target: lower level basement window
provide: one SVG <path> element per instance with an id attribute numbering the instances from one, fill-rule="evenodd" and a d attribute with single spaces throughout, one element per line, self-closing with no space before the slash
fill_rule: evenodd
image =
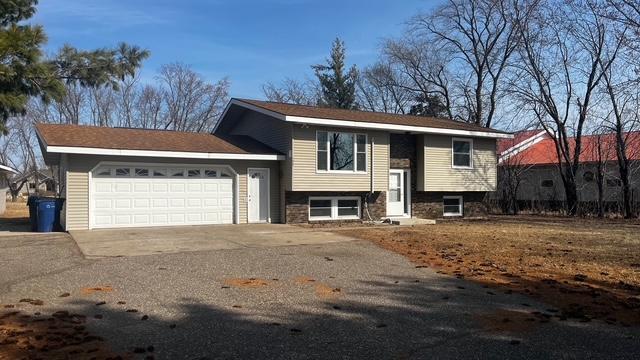
<path id="1" fill-rule="evenodd" d="M 360 197 L 309 197 L 309 220 L 335 220 L 356 219 L 360 219 Z"/>
<path id="2" fill-rule="evenodd" d="M 443 199 L 443 216 L 462 216 L 463 212 L 463 200 L 461 196 L 445 196 Z"/>

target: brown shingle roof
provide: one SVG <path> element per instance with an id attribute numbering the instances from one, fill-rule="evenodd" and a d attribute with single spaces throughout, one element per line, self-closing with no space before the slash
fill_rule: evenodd
<path id="1" fill-rule="evenodd" d="M 279 154 L 277 151 L 246 136 L 231 136 L 223 138 L 212 134 L 187 132 L 122 128 L 114 128 L 78 125 L 54 124 L 37 124 L 37 131 L 48 146 L 80 147 L 131 150 L 172 151 L 181 152 L 225 153 L 234 154 Z"/>
<path id="2" fill-rule="evenodd" d="M 487 132 L 501 134 L 506 134 L 505 132 L 472 124 L 439 118 L 397 114 L 352 110 L 326 108 L 314 106 L 300 105 L 245 99 L 235 99 L 235 100 L 253 105 L 282 115 L 326 119 L 386 124 L 395 125 L 400 125 L 446 129 Z"/>

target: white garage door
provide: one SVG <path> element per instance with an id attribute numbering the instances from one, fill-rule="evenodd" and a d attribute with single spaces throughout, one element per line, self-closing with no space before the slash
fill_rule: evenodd
<path id="1" fill-rule="evenodd" d="M 91 204 L 90 213 L 92 228 L 136 227 L 180 225 L 217 224 L 233 224 L 233 178 L 228 168 L 222 167 L 188 167 L 144 166 L 132 164 L 133 165 L 109 165 L 101 166 L 92 173 L 90 200 Z"/>

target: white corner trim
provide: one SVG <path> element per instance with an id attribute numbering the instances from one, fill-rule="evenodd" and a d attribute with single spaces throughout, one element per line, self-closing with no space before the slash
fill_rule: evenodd
<path id="1" fill-rule="evenodd" d="M 505 150 L 498 160 L 499 164 L 513 156 L 521 152 L 542 141 L 547 133 L 543 130 L 537 134 L 522 141 L 516 144 Z"/>
<path id="2" fill-rule="evenodd" d="M 289 122 L 328 126 L 359 128 L 387 130 L 406 131 L 420 133 L 467 136 L 493 138 L 513 138 L 513 134 L 494 133 L 490 132 L 450 129 L 426 127 L 377 123 L 328 119 L 324 119 L 293 116 L 286 116 L 284 121 Z"/>
<path id="3" fill-rule="evenodd" d="M 96 155 L 127 156 L 152 157 L 177 158 L 210 159 L 248 160 L 285 160 L 285 155 L 267 154 L 243 154 L 221 153 L 189 152 L 166 151 L 144 150 L 113 149 L 99 148 L 77 147 L 53 146 L 45 146 L 45 151 L 51 153 L 75 154 Z"/>

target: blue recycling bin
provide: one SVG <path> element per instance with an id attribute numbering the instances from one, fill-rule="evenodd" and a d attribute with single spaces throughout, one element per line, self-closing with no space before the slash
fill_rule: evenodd
<path id="1" fill-rule="evenodd" d="M 33 232 L 37 231 L 37 203 L 38 197 L 36 196 L 29 196 L 27 201 L 27 205 L 29 208 L 29 216 L 31 228 L 32 233 Z"/>
<path id="2" fill-rule="evenodd" d="M 41 198 L 37 200 L 37 232 L 53 232 L 55 224 L 56 204 L 56 200 L 49 198 Z"/>

